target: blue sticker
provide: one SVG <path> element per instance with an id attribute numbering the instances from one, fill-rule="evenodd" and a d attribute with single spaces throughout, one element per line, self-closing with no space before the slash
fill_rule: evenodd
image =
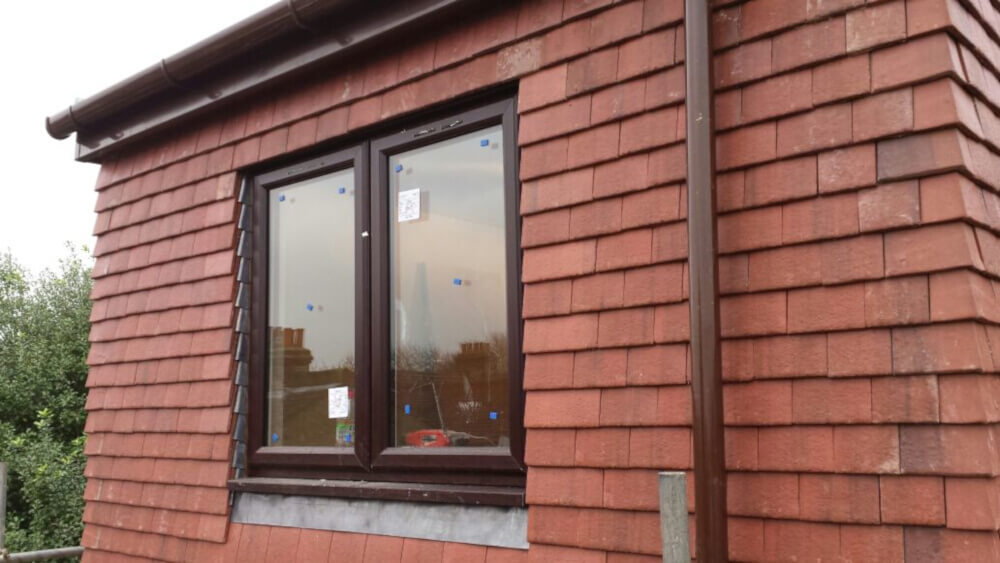
<path id="1" fill-rule="evenodd" d="M 482 139 L 480 142 L 480 146 L 483 147 L 488 147 L 489 145 L 490 144 L 488 139 Z"/>
<path id="2" fill-rule="evenodd" d="M 497 420 L 498 418 L 498 413 L 494 411 L 491 411 L 489 414 L 490 419 L 493 420 Z"/>
<path id="3" fill-rule="evenodd" d="M 338 189 L 338 193 L 340 194 L 344 194 L 346 193 L 346 189 L 345 187 L 341 187 Z"/>
<path id="4" fill-rule="evenodd" d="M 453 281 L 453 285 L 460 286 L 462 285 L 462 279 L 460 278 L 454 278 Z"/>
<path id="5" fill-rule="evenodd" d="M 278 202 L 282 202 L 285 201 L 286 197 L 284 194 L 280 194 L 278 200 L 280 201 Z"/>
<path id="6" fill-rule="evenodd" d="M 400 172 L 403 170 L 403 165 L 399 164 L 397 164 L 395 168 L 395 172 L 399 173 Z"/>
<path id="7" fill-rule="evenodd" d="M 275 434 L 272 434 L 272 442 L 275 443 L 278 441 L 279 437 L 277 433 L 273 433 Z"/>
<path id="8" fill-rule="evenodd" d="M 309 303 L 307 303 L 306 307 L 307 311 L 313 311 L 314 307 L 313 304 Z"/>
<path id="9" fill-rule="evenodd" d="M 351 435 L 352 434 L 348 433 L 346 434 L 345 435 L 345 440 L 347 444 L 351 443 Z"/>
<path id="10" fill-rule="evenodd" d="M 409 404 L 405 404 L 404 407 L 404 413 L 408 415 L 409 415 L 411 411 L 411 407 Z"/>

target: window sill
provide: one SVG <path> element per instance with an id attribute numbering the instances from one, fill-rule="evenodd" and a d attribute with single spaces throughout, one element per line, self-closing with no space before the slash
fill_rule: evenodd
<path id="1" fill-rule="evenodd" d="M 471 505 L 524 507 L 524 489 L 518 487 L 410 483 L 290 478 L 249 477 L 229 481 L 229 490 L 236 492 L 331 497 L 350 499 L 381 500 Z"/>
<path id="2" fill-rule="evenodd" d="M 230 481 L 230 489 L 236 492 L 231 521 L 240 523 L 362 533 L 520 549 L 527 549 L 527 509 L 522 506 L 494 506 L 473 504 L 460 490 L 468 490 L 467 495 L 483 494 L 483 489 L 500 489 L 496 487 L 451 487 L 447 496 L 442 489 L 436 501 L 423 503 L 438 493 L 425 495 L 412 484 L 319 481 L 292 479 L 271 479 L 252 478 Z M 383 494 L 401 495 L 408 500 L 372 499 L 373 490 Z M 448 504 L 446 498 L 457 498 L 465 504 Z M 441 485 L 425 486 L 420 487 L 444 489 Z"/>

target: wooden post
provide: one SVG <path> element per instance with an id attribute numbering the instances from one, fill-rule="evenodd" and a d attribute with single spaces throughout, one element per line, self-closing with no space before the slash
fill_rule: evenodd
<path id="1" fill-rule="evenodd" d="M 7 464 L 0 461 L 0 557 L 6 555 L 5 544 L 6 507 L 7 475 Z"/>
<path id="2" fill-rule="evenodd" d="M 686 481 L 685 472 L 659 472 L 659 491 L 661 526 L 662 550 L 662 562 L 667 563 L 689 563 L 691 559 L 689 541 Z"/>

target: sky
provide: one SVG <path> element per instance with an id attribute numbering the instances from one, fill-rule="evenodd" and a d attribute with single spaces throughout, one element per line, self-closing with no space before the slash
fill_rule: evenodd
<path id="1" fill-rule="evenodd" d="M 71 138 L 60 141 L 50 138 L 44 129 L 44 119 L 80 99 L 85 98 L 276 2 L 274 0 L 177 0 L 161 3 L 126 0 L 57 0 L 53 2 L 15 2 L 5 7 L 8 24 L 0 36 L 0 67 L 4 72 L 0 94 L 0 153 L 5 166 L 0 207 L 0 254 L 9 250 L 20 263 L 34 271 L 57 266 L 59 259 L 67 255 L 66 243 L 93 248 L 95 184 L 99 166 L 74 161 L 75 141 Z"/>

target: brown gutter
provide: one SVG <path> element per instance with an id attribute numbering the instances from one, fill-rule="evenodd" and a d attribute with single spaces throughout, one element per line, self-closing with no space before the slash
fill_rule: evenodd
<path id="1" fill-rule="evenodd" d="M 290 0 L 273 5 L 174 55 L 165 59 L 130 77 L 47 118 L 46 129 L 53 138 L 62 139 L 79 130 L 83 125 L 96 123 L 124 106 L 135 104 L 164 91 L 180 87 L 209 68 L 228 61 L 286 33 L 299 29 L 295 20 L 311 21 L 326 15 L 332 10 L 345 4 L 344 0 L 322 3 L 312 0 L 294 2 Z"/>
<path id="2" fill-rule="evenodd" d="M 368 0 L 284 0 L 122 81 L 47 118 L 46 129 L 57 140 L 77 132 L 77 160 L 96 161 L 113 149 L 132 143 L 182 119 L 191 118 L 280 82 L 337 61 L 371 43 L 373 39 L 429 19 L 441 17 L 462 0 Z"/>
<path id="3" fill-rule="evenodd" d="M 717 253 L 715 150 L 712 62 L 711 9 L 709 0 L 687 0 L 685 4 L 687 157 L 690 301 L 696 532 L 696 559 L 705 562 L 728 561 L 728 547 L 725 452 L 721 368 L 719 293 Z"/>

